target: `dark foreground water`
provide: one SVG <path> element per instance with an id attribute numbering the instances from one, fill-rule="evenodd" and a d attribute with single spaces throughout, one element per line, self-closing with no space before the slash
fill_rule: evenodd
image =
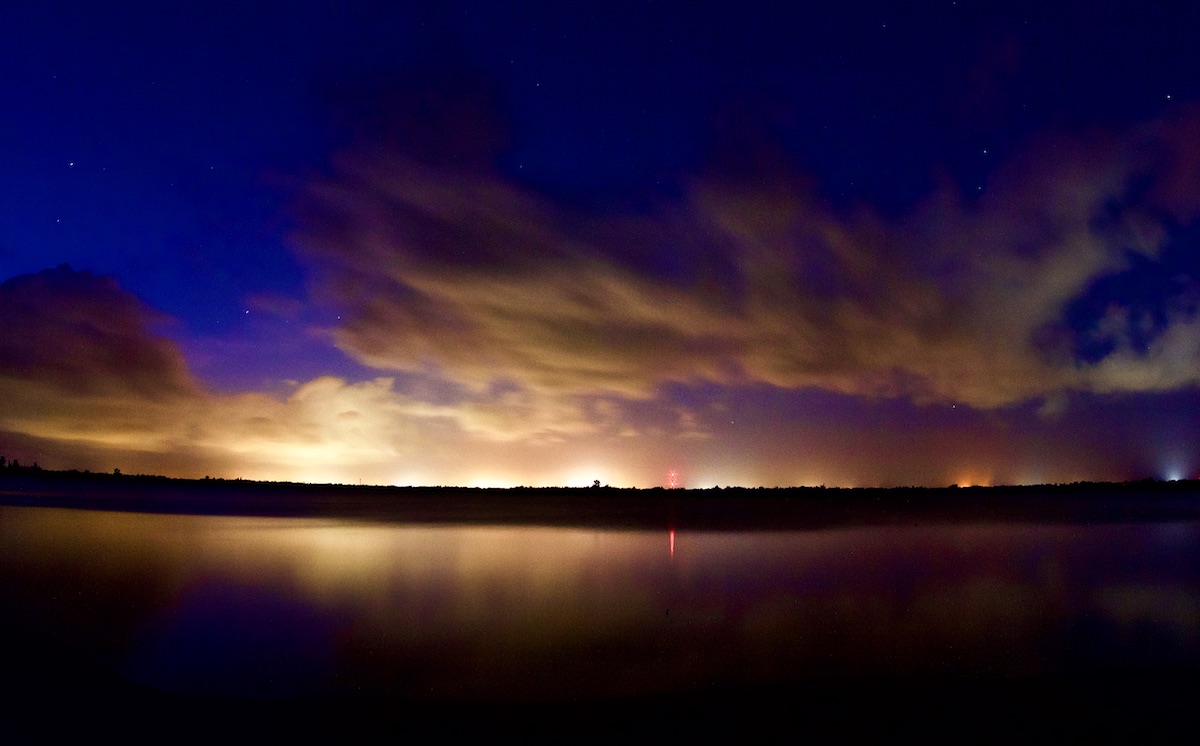
<path id="1" fill-rule="evenodd" d="M 1017 682 L 1096 677 L 1190 677 L 1200 657 L 1200 522 L 1176 521 L 1080 525 L 966 523 L 740 532 L 466 525 L 410 525 L 333 519 L 174 515 L 0 506 L 0 591 L 7 650 L 55 651 L 49 666 L 70 660 L 143 691 L 215 701 L 373 701 L 531 705 L 710 695 L 720 691 L 764 691 L 797 685 L 825 687 L 859 680 L 909 681 Z"/>

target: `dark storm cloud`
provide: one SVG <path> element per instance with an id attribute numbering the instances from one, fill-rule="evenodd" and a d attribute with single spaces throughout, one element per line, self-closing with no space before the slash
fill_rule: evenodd
<path id="1" fill-rule="evenodd" d="M 428 164 L 377 148 L 340 156 L 330 176 L 313 184 L 303 208 L 302 252 L 318 266 L 319 291 L 342 311 L 343 324 L 332 331 L 341 348 L 372 366 L 409 371 L 437 368 L 448 378 L 482 391 L 500 380 L 554 400 L 606 392 L 643 399 L 667 382 L 767 383 L 786 388 L 817 387 L 845 393 L 962 402 L 988 409 L 1070 391 L 1158 391 L 1193 385 L 1200 374 L 1200 330 L 1195 314 L 1177 305 L 1149 345 L 1116 344 L 1100 361 L 1079 360 L 1063 310 L 1101 278 L 1125 271 L 1133 254 L 1155 260 L 1173 230 L 1196 217 L 1200 119 L 1195 111 L 1175 111 L 1172 118 L 1119 132 L 1036 138 L 991 176 L 981 192 L 943 185 L 900 218 L 884 217 L 867 207 L 838 211 L 824 204 L 802 177 L 741 178 L 715 173 L 692 182 L 687 199 L 646 218 L 595 218 L 578 213 L 500 177 Z M 1114 305 L 1112 325 L 1121 325 L 1121 308 Z"/>
<path id="2" fill-rule="evenodd" d="M 175 346 L 148 330 L 156 315 L 119 287 L 113 279 L 63 267 L 17 277 L 0 284 L 0 319 L 6 333 L 0 337 L 0 376 L 30 379 L 86 393 L 124 392 L 152 398 L 191 393 L 195 387 Z"/>
<path id="3" fill-rule="evenodd" d="M 30 443 L 43 443 L 35 452 L 51 457 L 65 448 L 79 451 L 86 466 L 98 465 L 90 456 L 111 450 L 162 451 L 181 439 L 185 414 L 200 402 L 202 395 L 173 343 L 151 332 L 150 326 L 161 319 L 110 278 L 64 267 L 16 277 L 0 285 L 0 323 L 7 332 L 0 341 L 0 396 L 5 404 L 0 413 L 1 444 L 6 448 L 28 448 Z"/>

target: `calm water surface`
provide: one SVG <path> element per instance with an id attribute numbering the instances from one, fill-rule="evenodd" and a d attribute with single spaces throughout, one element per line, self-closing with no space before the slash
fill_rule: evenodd
<path id="1" fill-rule="evenodd" d="M 132 681 L 169 691 L 227 696 L 391 695 L 420 699 L 532 700 L 644 694 L 860 674 L 1001 676 L 1200 663 L 1200 524 L 1064 525 L 944 525 L 750 533 L 698 533 L 500 526 L 418 526 L 333 520 L 161 515 L 0 506 L 0 599 L 14 629 L 96 660 Z"/>

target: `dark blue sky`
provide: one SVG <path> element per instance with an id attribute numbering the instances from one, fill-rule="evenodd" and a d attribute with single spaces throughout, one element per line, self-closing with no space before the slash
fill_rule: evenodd
<path id="1" fill-rule="evenodd" d="M 1184 341 L 1196 316 L 1200 269 L 1194 201 L 1200 61 L 1194 35 L 1200 11 L 1186 4 L 947 2 L 923 4 L 841 3 L 818 7 L 751 2 L 704 10 L 689 3 L 201 3 L 27 3 L 0 8 L 0 281 L 62 265 L 104 276 L 157 312 L 146 332 L 170 337 L 203 390 L 287 397 L 288 387 L 330 374 L 351 385 L 385 375 L 399 378 L 393 393 L 429 403 L 461 389 L 490 404 L 511 388 L 528 394 L 523 417 L 596 395 L 636 409 L 648 401 L 704 419 L 667 393 L 670 386 L 775 387 L 789 397 L 828 391 L 856 406 L 874 396 L 894 397 L 921 412 L 955 403 L 990 414 L 1013 407 L 1058 412 L 1063 401 L 1195 391 Z M 579 316 L 548 321 L 496 300 L 465 308 L 440 282 L 479 298 L 488 276 L 538 288 L 577 271 L 595 281 L 563 289 L 557 303 L 618 285 L 637 297 L 643 280 L 678 294 L 671 319 L 594 320 L 559 337 Z M 755 278 L 756 252 L 777 239 L 791 269 L 796 315 L 768 322 L 753 315 L 754 303 L 783 300 Z M 984 296 L 1040 292 L 1012 267 L 1025 260 L 1027 272 L 1060 278 L 1036 312 L 996 305 L 1018 321 L 959 323 L 984 314 Z M 1029 356 L 986 392 L 987 367 L 1013 358 L 980 339 L 1015 330 Z M 870 324 L 897 334 L 890 353 L 835 341 Z M 664 436 L 701 437 L 667 415 L 656 411 L 626 415 Z M 473 329 L 478 363 L 438 345 L 456 330 Z M 537 348 L 515 352 L 513 340 L 487 326 L 504 316 Z M 588 354 L 629 363 L 583 382 Z M 583 336 L 598 346 L 567 365 L 562 341 Z M 734 314 L 717 323 L 688 299 L 717 299 Z M 675 366 L 629 352 L 653 344 L 660 337 Z M 1077 211 L 1062 207 L 1110 177 L 1114 183 Z M 921 281 L 935 285 L 939 308 L 915 309 Z M 1077 229 L 1097 238 L 1106 256 L 1078 249 Z M 960 363 L 981 379 L 971 386 L 947 383 Z M 765 240 L 765 213 L 789 225 Z M 853 428 L 883 427 L 855 409 Z M 442 182 L 466 186 L 461 193 L 438 192 Z M 1194 451 L 1195 431 L 1177 440 Z M 366 278 L 366 260 L 383 268 Z"/>
<path id="2" fill-rule="evenodd" d="M 188 9 L 160 4 L 41 3 L 4 9 L 3 96 L 9 113 L 0 125 L 5 195 L 1 245 L 8 275 L 60 262 L 122 274 L 155 304 L 207 326 L 247 290 L 296 289 L 300 273 L 283 244 L 289 179 L 325 165 L 334 147 L 372 127 L 402 126 L 405 106 L 437 107 L 464 96 L 463 106 L 491 106 L 492 125 L 506 130 L 492 153 L 505 173 L 560 199 L 623 205 L 677 190 L 680 179 L 730 164 L 785 154 L 813 175 L 830 198 L 901 210 L 929 191 L 938 173 L 947 173 L 965 188 L 984 182 L 991 167 L 1036 132 L 1134 123 L 1200 94 L 1193 35 L 1200 12 L 1135 4 L 931 3 L 917 11 L 868 2 L 813 8 L 749 3 L 704 11 L 677 3 L 598 3 L 589 8 L 553 3 L 297 3 L 208 3 Z M 195 272 L 216 280 L 196 289 Z"/>

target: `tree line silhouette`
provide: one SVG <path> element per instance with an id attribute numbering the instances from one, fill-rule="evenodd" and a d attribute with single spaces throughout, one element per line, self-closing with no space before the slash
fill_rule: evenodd
<path id="1" fill-rule="evenodd" d="M 611 486 L 596 480 L 588 487 L 549 486 L 467 487 L 452 485 L 355 485 L 344 483 L 307 483 L 282 480 L 257 480 L 206 476 L 202 478 L 173 477 L 151 474 L 124 474 L 119 467 L 107 472 L 74 469 L 64 470 L 45 469 L 35 461 L 28 465 L 0 454 L 0 475 L 39 476 L 50 479 L 114 479 L 148 482 L 228 484 L 317 488 L 335 487 L 365 492 L 379 491 L 408 492 L 414 491 L 486 493 L 501 492 L 544 493 L 566 491 L 570 492 L 609 493 L 649 492 L 698 493 L 721 492 L 733 495 L 751 493 L 759 495 L 789 496 L 831 494 L 883 497 L 888 496 L 911 497 L 929 493 L 979 495 L 1004 493 L 1010 495 L 1056 493 L 1107 493 L 1134 490 L 1161 492 L 1191 492 L 1200 487 L 1200 480 L 1192 479 L 1165 481 L 1149 477 L 1121 482 L 1082 481 L 1028 485 L 961 486 L 954 484 L 943 487 L 908 486 L 874 487 L 783 486 L 769 487 L 723 486 L 682 488 L 650 487 L 646 488 Z"/>

